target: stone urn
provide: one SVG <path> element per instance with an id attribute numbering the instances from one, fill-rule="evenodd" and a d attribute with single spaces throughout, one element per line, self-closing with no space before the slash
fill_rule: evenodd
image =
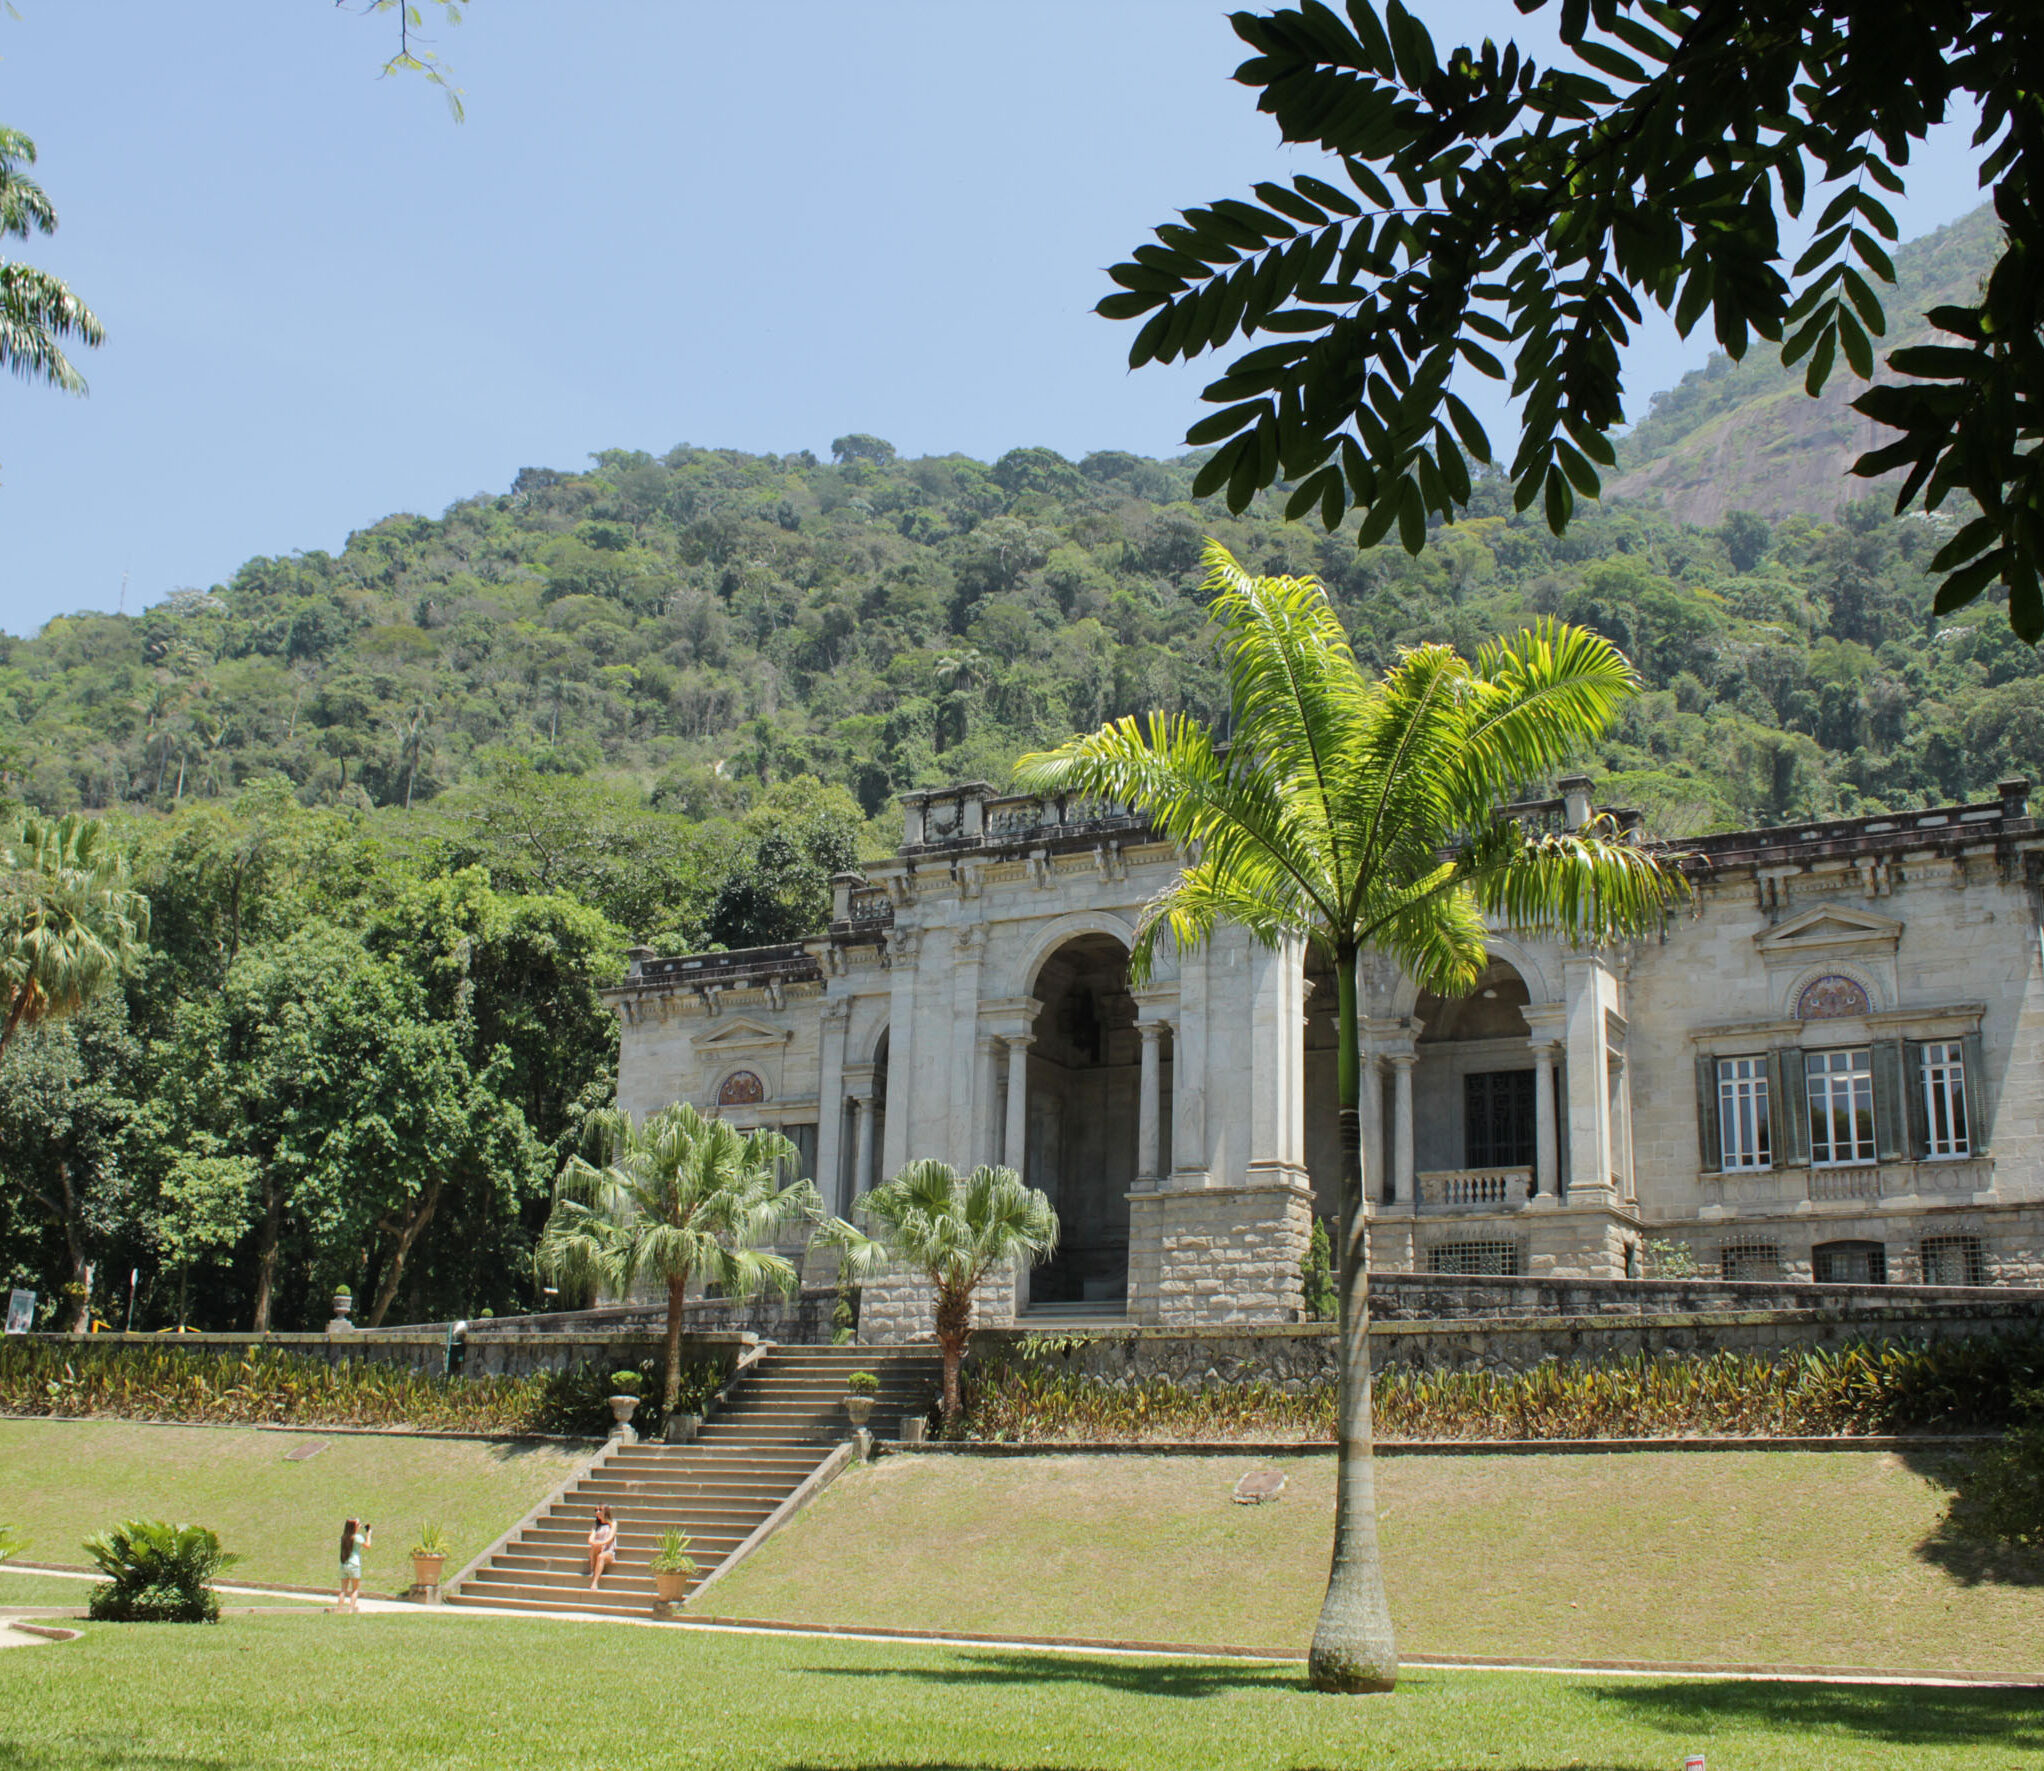
<path id="1" fill-rule="evenodd" d="M 899 1435 L 901 1443 L 912 1444 L 922 1444 L 925 1440 L 927 1421 L 926 1416 L 919 1413 L 903 1416 L 900 1421 Z"/>
<path id="2" fill-rule="evenodd" d="M 328 1334 L 351 1332 L 355 1327 L 351 1319 L 354 1301 L 350 1291 L 343 1289 L 333 1294 L 330 1305 L 331 1316 L 326 1328 Z"/>
<path id="3" fill-rule="evenodd" d="M 694 1443 L 700 1435 L 703 1421 L 702 1414 L 677 1412 L 668 1417 L 665 1430 L 665 1439 L 669 1444 Z"/>
<path id="4" fill-rule="evenodd" d="M 875 1399 L 869 1395 L 847 1395 L 844 1400 L 844 1405 L 852 1425 L 856 1428 L 865 1427 L 875 1405 Z"/>
<path id="5" fill-rule="evenodd" d="M 613 1394 L 608 1399 L 614 1422 L 613 1436 L 628 1439 L 636 1437 L 630 1423 L 640 1400 L 639 1396 L 627 1394 Z"/>

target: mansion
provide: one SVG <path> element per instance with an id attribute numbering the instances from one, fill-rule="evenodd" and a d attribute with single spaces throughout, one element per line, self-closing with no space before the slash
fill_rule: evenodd
<path id="1" fill-rule="evenodd" d="M 1488 970 L 1470 995 L 1438 999 L 1377 958 L 1362 960 L 1364 1162 L 1373 1268 L 1468 1274 L 1635 1276 L 1683 1257 L 1724 1278 L 1980 1285 L 2044 1281 L 2044 830 L 2029 815 L 2025 782 L 1984 803 L 1713 835 L 1682 844 L 1695 891 L 1653 939 L 1589 948 L 1497 929 Z M 677 958 L 636 949 L 628 977 L 607 995 L 622 1019 L 619 1104 L 639 1115 L 678 1100 L 789 1136 L 834 1212 L 913 1158 L 1009 1163 L 1052 1198 L 1063 1229 L 1057 1253 L 982 1302 L 982 1320 L 1068 1305 L 1158 1326 L 1296 1320 L 1312 1220 L 1336 1210 L 1338 1173 L 1333 982 L 1301 948 L 1264 949 L 1233 928 L 1131 988 L 1126 961 L 1140 911 L 1182 864 L 1177 848 L 1116 807 L 1011 795 L 977 783 L 906 795 L 902 846 L 867 874 L 838 876 L 830 926 L 798 944 Z M 1535 828 L 1577 827 L 1592 814 L 1591 783 L 1574 777 L 1552 798 L 1503 809 Z"/>

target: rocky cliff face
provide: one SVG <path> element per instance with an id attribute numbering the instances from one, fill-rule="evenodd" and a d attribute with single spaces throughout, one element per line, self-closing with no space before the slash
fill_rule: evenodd
<path id="1" fill-rule="evenodd" d="M 1713 527 L 1731 510 L 1746 509 L 1773 519 L 1794 513 L 1829 519 L 1848 502 L 1896 489 L 1900 474 L 1871 482 L 1850 477 L 1853 461 L 1892 435 L 1850 408 L 1866 385 L 1841 360 L 1823 394 L 1812 400 L 1803 391 L 1803 366 L 1785 370 L 1770 348 L 1758 345 L 1740 365 L 1718 354 L 1667 394 L 1656 396 L 1652 411 L 1620 448 L 1621 475 L 1607 485 L 1606 498 L 1656 501 L 1680 520 Z M 1884 366 L 1886 352 L 1932 336 L 1922 313 L 1941 303 L 1971 299 L 2000 249 L 2000 232 L 1985 206 L 1896 253 L 1898 285 L 1880 292 L 1889 322 L 1888 336 L 1877 341 L 1877 380 L 1889 379 Z"/>

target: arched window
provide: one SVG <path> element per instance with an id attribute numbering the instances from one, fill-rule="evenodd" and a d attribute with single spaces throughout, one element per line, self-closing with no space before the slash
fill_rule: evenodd
<path id="1" fill-rule="evenodd" d="M 1852 978 L 1834 974 L 1816 978 L 1802 988 L 1797 1000 L 1796 1015 L 1801 1021 L 1861 1016 L 1870 1012 L 1871 1005 L 1865 988 Z"/>
<path id="2" fill-rule="evenodd" d="M 765 1097 L 764 1084 L 756 1073 L 742 1070 L 733 1073 L 724 1080 L 718 1092 L 717 1103 L 719 1107 L 745 1106 L 762 1102 Z"/>

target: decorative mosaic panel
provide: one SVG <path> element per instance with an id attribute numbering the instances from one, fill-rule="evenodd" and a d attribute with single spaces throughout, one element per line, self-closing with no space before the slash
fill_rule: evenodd
<path id="1" fill-rule="evenodd" d="M 741 1070 L 733 1073 L 725 1079 L 719 1090 L 717 1104 L 721 1107 L 750 1105 L 764 1101 L 765 1091 L 762 1080 L 753 1072 Z"/>
<path id="2" fill-rule="evenodd" d="M 1812 980 L 1799 994 L 1796 1012 L 1798 1019 L 1807 1020 L 1862 1016 L 1870 1011 L 1871 1005 L 1866 991 L 1856 980 L 1840 975 L 1829 975 Z"/>

